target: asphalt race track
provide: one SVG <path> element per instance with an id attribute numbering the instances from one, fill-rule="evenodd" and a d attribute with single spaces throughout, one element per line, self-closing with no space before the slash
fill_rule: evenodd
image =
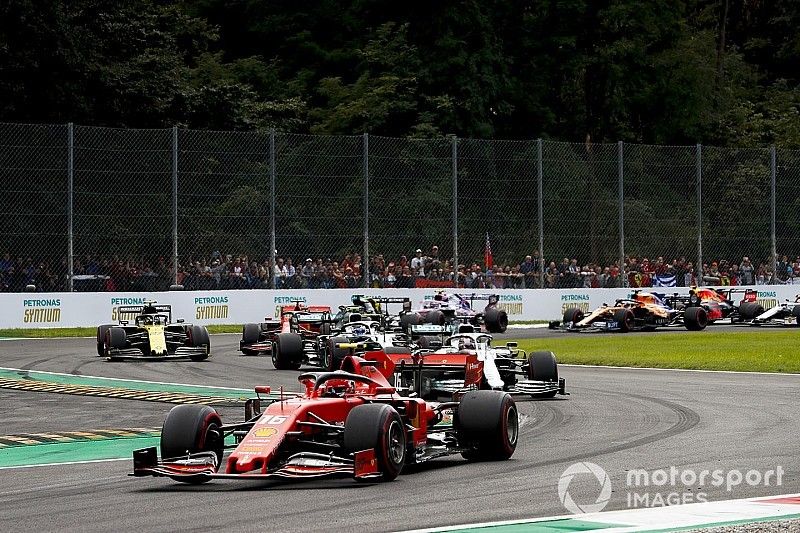
<path id="1" fill-rule="evenodd" d="M 3 531 L 70 530 L 90 531 L 127 530 L 140 532 L 185 530 L 266 531 L 385 531 L 484 521 L 566 514 L 557 494 L 558 479 L 569 464 L 591 460 L 609 472 L 613 490 L 607 510 L 627 508 L 626 471 L 632 468 L 770 470 L 781 464 L 785 471 L 781 487 L 702 487 L 710 500 L 800 492 L 797 460 L 800 438 L 796 403 L 800 376 L 565 367 L 560 369 L 571 395 L 563 399 L 518 402 L 523 419 L 517 454 L 508 462 L 469 464 L 457 457 L 434 461 L 385 484 L 363 485 L 348 479 L 296 483 L 215 481 L 201 486 L 184 486 L 165 479 L 127 477 L 131 461 L 0 469 L 0 523 Z M 269 359 L 239 356 L 237 335 L 212 336 L 213 358 L 203 363 L 180 362 L 108 363 L 95 355 L 94 339 L 0 341 L 0 366 L 83 375 L 233 387 L 251 387 L 260 383 L 297 390 L 296 372 L 273 370 Z M 4 415 L 0 435 L 39 432 L 158 427 L 171 406 L 167 403 L 0 389 Z M 575 478 L 569 490 L 577 498 L 584 490 L 593 500 L 599 490 L 592 479 Z M 545 329 L 509 331 L 509 337 L 554 335 Z M 223 421 L 237 420 L 240 408 L 221 407 Z"/>

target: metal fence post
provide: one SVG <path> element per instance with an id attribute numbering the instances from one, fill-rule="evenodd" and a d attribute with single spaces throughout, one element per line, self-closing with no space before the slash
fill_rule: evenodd
<path id="1" fill-rule="evenodd" d="M 276 289 L 275 282 L 274 270 L 276 262 L 276 215 L 275 211 L 276 203 L 276 166 L 275 129 L 271 127 L 269 135 L 269 146 L 270 186 L 270 268 L 268 273 L 269 277 L 269 287 Z"/>
<path id="2" fill-rule="evenodd" d="M 772 271 L 773 272 L 771 281 L 774 285 L 776 282 L 776 267 L 778 263 L 776 236 L 776 174 L 777 170 L 776 165 L 776 148 L 774 145 L 770 147 L 771 165 L 771 243 Z"/>
<path id="3" fill-rule="evenodd" d="M 178 264 L 179 260 L 178 251 L 178 128 L 174 125 L 173 130 L 172 165 L 172 188 L 173 242 L 173 283 L 178 285 Z"/>
<path id="4" fill-rule="evenodd" d="M 363 228 L 364 234 L 362 266 L 363 284 L 365 288 L 369 286 L 369 269 L 370 265 L 369 254 L 369 140 L 368 133 L 363 133 L 363 197 Z"/>
<path id="5" fill-rule="evenodd" d="M 544 288 L 544 273 L 545 269 L 544 246 L 543 215 L 543 142 L 540 137 L 537 141 L 537 201 L 538 223 L 538 237 L 539 241 L 538 245 L 539 257 L 539 287 Z"/>
<path id="6" fill-rule="evenodd" d="M 695 273 L 700 275 L 698 280 L 702 283 L 703 269 L 702 230 L 702 145 L 697 142 L 696 149 L 696 171 L 697 217 L 697 229 L 698 233 L 697 248 L 698 255 Z"/>
<path id="7" fill-rule="evenodd" d="M 74 271 L 74 238 L 73 215 L 74 168 L 74 128 L 73 123 L 69 122 L 67 126 L 67 141 L 68 148 L 67 175 L 68 179 L 67 190 L 68 197 L 67 210 L 68 240 L 67 274 L 68 278 L 67 283 L 67 291 L 72 292 L 74 287 L 73 283 Z"/>
<path id="8" fill-rule="evenodd" d="M 627 277 L 625 274 L 625 265 L 624 220 L 624 146 L 623 141 L 618 141 L 618 202 L 619 218 L 618 222 L 619 226 L 619 269 L 623 277 L 623 286 L 627 286 Z"/>
<path id="9" fill-rule="evenodd" d="M 458 185 L 457 181 L 458 167 L 457 159 L 458 157 L 458 151 L 457 147 L 458 139 L 454 134 L 451 138 L 452 158 L 452 184 L 453 206 L 453 264 L 452 266 L 454 287 L 458 287 L 458 209 Z"/>

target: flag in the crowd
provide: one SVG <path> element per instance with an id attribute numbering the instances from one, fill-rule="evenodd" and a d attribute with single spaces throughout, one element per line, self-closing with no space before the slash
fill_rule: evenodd
<path id="1" fill-rule="evenodd" d="M 660 287 L 672 287 L 676 286 L 676 278 L 675 274 L 665 274 L 661 275 L 654 275 L 653 286 Z"/>
<path id="2" fill-rule="evenodd" d="M 488 231 L 486 234 L 484 261 L 486 269 L 488 270 L 493 268 L 493 258 L 492 253 L 489 236 Z"/>

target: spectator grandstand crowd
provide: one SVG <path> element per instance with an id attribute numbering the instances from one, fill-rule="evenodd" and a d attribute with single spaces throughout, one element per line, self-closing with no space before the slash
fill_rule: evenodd
<path id="1" fill-rule="evenodd" d="M 770 261 L 760 261 L 756 265 L 747 255 L 735 260 L 719 259 L 704 263 L 700 269 L 684 257 L 670 259 L 627 256 L 622 267 L 617 260 L 604 266 L 593 262 L 580 264 L 576 258 L 547 262 L 541 277 L 538 250 L 526 256 L 518 263 L 497 263 L 488 269 L 478 262 L 454 265 L 450 259 L 440 257 L 438 246 L 433 246 L 426 253 L 419 247 L 410 257 L 385 258 L 382 254 L 374 255 L 366 264 L 358 253 L 349 253 L 339 258 L 304 258 L 298 262 L 288 256 L 278 256 L 273 266 L 268 259 L 257 260 L 242 254 L 226 254 L 216 251 L 206 257 L 190 258 L 179 264 L 177 282 L 187 290 L 252 289 L 314 289 L 363 287 L 366 268 L 369 288 L 451 287 L 455 284 L 466 289 L 596 288 L 710 285 L 750 285 L 800 283 L 800 255 L 793 259 L 785 255 L 770 269 Z M 160 291 L 169 289 L 174 279 L 170 258 L 159 257 L 152 260 L 88 255 L 74 258 L 73 267 L 73 291 Z M 0 291 L 5 292 L 56 292 L 68 289 L 66 259 L 56 263 L 4 253 L 0 259 Z"/>

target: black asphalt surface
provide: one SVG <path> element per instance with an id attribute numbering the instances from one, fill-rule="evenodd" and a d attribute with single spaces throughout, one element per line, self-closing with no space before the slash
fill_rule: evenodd
<path id="1" fill-rule="evenodd" d="M 614 490 L 607 510 L 627 508 L 626 472 L 630 469 L 712 469 L 767 470 L 782 466 L 785 471 L 782 487 L 737 487 L 728 493 L 724 487 L 690 487 L 707 493 L 709 499 L 725 499 L 800 492 L 797 457 L 800 446 L 797 406 L 800 376 L 566 367 L 560 369 L 571 395 L 563 399 L 518 402 L 523 419 L 519 444 L 513 458 L 506 462 L 469 464 L 457 457 L 433 461 L 386 484 L 366 485 L 347 479 L 297 483 L 215 481 L 201 486 L 184 486 L 165 479 L 134 479 L 125 476 L 132 468 L 128 461 L 0 470 L 0 522 L 2 531 L 285 531 L 386 531 L 462 523 L 566 514 L 556 490 L 562 472 L 574 462 L 591 461 L 607 470 Z M 269 359 L 239 356 L 237 335 L 212 336 L 213 356 L 208 362 L 108 363 L 94 355 L 94 339 L 0 341 L 0 366 L 133 379 L 239 387 L 267 384 L 297 389 L 296 372 L 273 371 Z M 160 426 L 169 404 L 0 390 L 4 414 L 0 434 L 69 430 Z M 569 487 L 574 500 L 594 501 L 599 491 L 595 478 L 578 475 Z M 545 329 L 511 331 L 508 337 L 553 335 Z M 235 420 L 240 414 L 225 407 L 222 420 Z"/>

